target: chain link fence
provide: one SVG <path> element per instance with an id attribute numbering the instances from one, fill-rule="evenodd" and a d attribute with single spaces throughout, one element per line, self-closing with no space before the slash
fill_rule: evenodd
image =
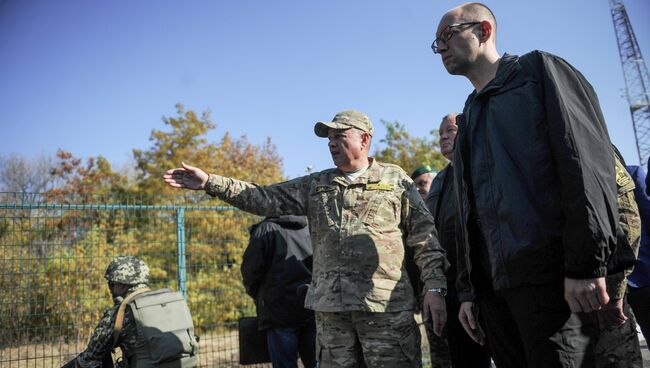
<path id="1" fill-rule="evenodd" d="M 254 305 L 242 286 L 240 271 L 241 258 L 248 241 L 248 227 L 260 218 L 229 207 L 219 206 L 204 196 L 170 197 L 150 197 L 132 196 L 107 198 L 20 193 L 0 193 L 0 336 L 0 367 L 57 367 L 73 358 L 84 349 L 104 310 L 113 304 L 103 275 L 108 263 L 117 255 L 134 255 L 143 259 L 150 267 L 152 288 L 168 287 L 182 292 L 187 299 L 200 340 L 200 367 L 219 367 L 237 366 L 238 348 L 237 322 L 240 317 L 255 315 Z"/>

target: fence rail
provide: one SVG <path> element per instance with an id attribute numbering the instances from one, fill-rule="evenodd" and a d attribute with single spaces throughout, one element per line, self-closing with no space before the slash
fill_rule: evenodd
<path id="1" fill-rule="evenodd" d="M 254 314 L 254 305 L 243 289 L 239 266 L 248 238 L 247 230 L 258 218 L 201 196 L 169 197 L 163 196 L 151 197 L 133 196 L 94 198 L 66 196 L 52 197 L 45 194 L 21 193 L 0 193 L 0 286 L 3 291 L 0 295 L 0 367 L 53 367 L 72 359 L 83 350 L 103 310 L 112 304 L 103 276 L 107 265 L 116 255 L 137 255 L 150 265 L 152 287 L 170 287 L 181 291 L 188 302 L 200 340 L 200 367 L 237 366 L 238 354 L 236 322 L 240 317 Z"/>

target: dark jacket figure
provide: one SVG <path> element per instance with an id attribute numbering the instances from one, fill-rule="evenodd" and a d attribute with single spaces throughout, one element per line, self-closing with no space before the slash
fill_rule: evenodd
<path id="1" fill-rule="evenodd" d="M 633 179 L 636 186 L 634 193 L 639 210 L 641 222 L 641 241 L 639 249 L 637 263 L 632 274 L 628 276 L 629 296 L 629 301 L 646 340 L 650 340 L 650 228 L 650 200 L 647 193 L 648 188 L 646 185 L 648 178 L 642 167 L 632 165 L 628 165 L 627 169 Z"/>
<path id="2" fill-rule="evenodd" d="M 248 294 L 255 299 L 260 330 L 266 330 L 269 350 L 274 367 L 296 367 L 298 352 L 305 367 L 315 367 L 315 325 L 313 312 L 304 308 L 304 294 L 311 281 L 312 263 L 312 246 L 305 216 L 282 216 L 268 218 L 250 228 L 250 242 L 244 254 L 241 270 L 245 287 Z"/>
<path id="3" fill-rule="evenodd" d="M 457 219 L 453 181 L 453 166 L 449 164 L 439 172 L 432 182 L 426 202 L 427 206 L 434 218 L 439 241 L 441 245 L 445 250 L 450 266 L 446 272 L 448 283 L 446 299 L 447 312 L 450 317 L 447 321 L 443 337 L 439 337 L 434 334 L 429 324 L 425 322 L 426 331 L 430 346 L 432 367 L 473 368 L 490 367 L 490 358 L 486 349 L 472 340 L 464 330 L 457 317 L 459 312 L 459 302 L 455 285 L 457 256 L 455 238 L 455 226 Z"/>
<path id="4" fill-rule="evenodd" d="M 563 279 L 596 279 L 629 266 L 620 264 L 613 268 L 607 266 L 616 244 L 617 229 L 615 164 L 606 127 L 595 92 L 581 74 L 561 58 L 539 51 L 535 51 L 520 57 L 505 54 L 500 60 L 495 77 L 479 92 L 474 91 L 468 98 L 462 115 L 458 117 L 459 130 L 454 151 L 455 183 L 459 216 L 457 238 L 467 262 L 459 262 L 460 291 L 475 291 L 479 307 L 479 319 L 487 334 L 487 340 L 496 364 L 503 367 L 532 365 L 561 360 L 558 353 L 565 354 L 561 359 L 576 365 L 593 366 L 593 342 L 598 338 L 598 324 L 595 313 L 572 313 L 564 297 Z M 580 339 L 570 336 L 580 330 Z"/>

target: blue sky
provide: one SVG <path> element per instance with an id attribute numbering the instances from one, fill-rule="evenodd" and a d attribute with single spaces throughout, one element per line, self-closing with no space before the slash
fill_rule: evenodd
<path id="1" fill-rule="evenodd" d="M 0 0 L 0 123 L 3 138 L 0 155 L 15 153 L 30 157 L 54 154 L 59 147 L 82 157 L 104 155 L 117 167 L 130 163 L 133 148 L 147 149 L 151 129 L 163 129 L 162 116 L 174 116 L 177 101 L 196 111 L 210 110 L 217 127 L 207 138 L 216 141 L 227 131 L 236 136 L 247 135 L 251 142 L 261 144 L 270 136 L 284 160 L 284 171 L 289 178 L 303 174 L 308 164 L 318 170 L 333 166 L 324 140 L 313 135 L 314 121 L 331 119 L 337 111 L 352 108 L 366 112 L 375 123 L 377 139 L 386 134 L 379 120 L 401 121 L 413 135 L 424 135 L 438 126 L 442 115 L 461 108 L 472 88 L 466 78 L 448 75 L 429 47 L 442 13 L 461 2 L 441 0 L 420 1 L 358 0 L 246 0 L 182 1 L 154 0 L 125 1 L 73 0 Z M 613 142 L 618 145 L 629 163 L 638 163 L 629 110 L 622 93 L 624 85 L 608 0 L 580 0 L 512 1 L 486 1 L 498 17 L 498 51 L 518 55 L 537 48 L 560 55 L 582 71 L 598 92 Z M 650 58 L 650 3 L 646 0 L 625 0 L 643 55 Z"/>

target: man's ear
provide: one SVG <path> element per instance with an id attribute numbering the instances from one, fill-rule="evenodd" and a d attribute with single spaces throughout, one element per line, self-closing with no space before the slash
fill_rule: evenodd
<path id="1" fill-rule="evenodd" d="M 364 148 L 367 147 L 369 147 L 371 139 L 371 135 L 369 133 L 365 132 L 363 132 L 362 135 L 362 143 Z"/>
<path id="2" fill-rule="evenodd" d="M 494 29 L 492 25 L 489 21 L 485 20 L 480 22 L 480 27 L 481 33 L 479 39 L 481 43 L 483 43 L 487 42 L 490 38 Z"/>

